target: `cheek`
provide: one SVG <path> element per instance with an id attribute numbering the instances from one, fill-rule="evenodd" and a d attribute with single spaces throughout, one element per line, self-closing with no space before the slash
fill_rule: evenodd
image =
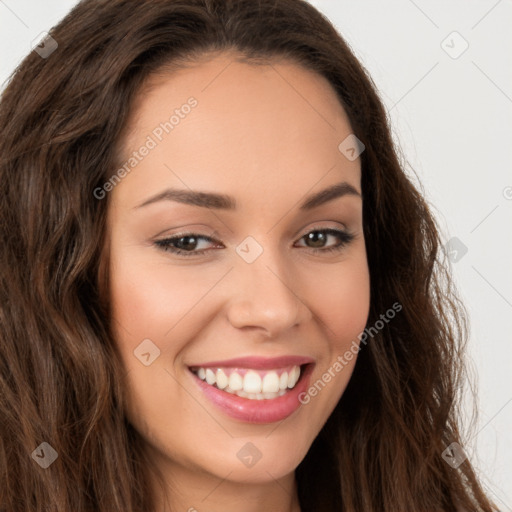
<path id="1" fill-rule="evenodd" d="M 191 282 L 190 273 L 182 270 L 178 267 L 173 269 L 161 262 L 157 262 L 126 254 L 112 261 L 110 288 L 113 320 L 123 346 L 129 345 L 132 349 L 145 338 L 159 340 L 161 350 L 169 350 L 171 341 L 175 351 L 179 350 L 179 341 L 184 336 L 176 336 L 177 332 L 183 329 L 183 321 L 193 310 L 196 315 L 198 309 L 193 307 L 205 296 L 218 278 L 217 274 L 201 273 L 202 278 Z"/>
<path id="2" fill-rule="evenodd" d="M 129 421 L 150 445 L 172 457 L 183 459 L 187 457 L 180 447 L 186 446 L 187 440 L 201 437 L 203 423 L 194 420 L 203 417 L 204 413 L 189 396 L 186 389 L 178 384 L 179 377 L 175 373 L 174 363 L 191 338 L 196 334 L 198 309 L 194 307 L 213 285 L 215 276 L 210 281 L 208 277 L 192 285 L 189 273 L 170 268 L 164 264 L 140 257 L 128 248 L 121 248 L 117 253 L 113 250 L 111 254 L 110 281 L 110 297 L 112 308 L 113 332 L 125 370 L 125 412 Z M 148 352 L 151 363 L 147 367 L 141 354 Z M 174 442 L 167 437 L 169 431 L 174 432 L 179 441 Z M 138 350 L 142 343 L 146 343 L 144 351 Z"/>
<path id="3" fill-rule="evenodd" d="M 309 303 L 317 320 L 317 324 L 324 334 L 324 345 L 321 356 L 310 381 L 310 386 L 301 400 L 316 419 L 316 428 L 320 429 L 339 401 L 351 377 L 359 350 L 359 339 L 366 326 L 370 307 L 370 280 L 365 253 L 361 251 L 358 256 L 344 262 L 335 269 L 325 269 L 315 275 L 315 281 L 310 281 L 308 292 Z"/>
<path id="4" fill-rule="evenodd" d="M 326 268 L 316 273 L 314 280 L 309 280 L 307 295 L 311 308 L 318 320 L 319 327 L 323 329 L 330 346 L 331 355 L 344 351 L 346 346 L 351 344 L 364 329 L 368 318 L 370 303 L 370 278 L 365 255 L 363 253 L 358 257 L 342 263 L 335 270 Z"/>

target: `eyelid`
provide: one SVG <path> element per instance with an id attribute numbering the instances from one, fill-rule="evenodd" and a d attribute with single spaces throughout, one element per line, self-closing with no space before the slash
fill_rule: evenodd
<path id="1" fill-rule="evenodd" d="M 215 249 L 213 248 L 187 251 L 187 250 L 177 248 L 172 246 L 171 243 L 183 238 L 189 237 L 198 239 L 207 240 L 212 243 L 222 244 L 225 248 L 224 244 L 215 238 L 214 236 L 218 238 L 218 234 L 215 229 L 210 235 L 205 235 L 197 232 L 189 231 L 175 234 L 159 240 L 155 240 L 154 244 L 161 250 L 168 252 L 177 256 L 181 255 L 192 258 L 199 257 L 208 252 Z M 314 232 L 321 232 L 331 236 L 337 237 L 339 241 L 337 245 L 320 248 L 309 248 L 306 246 L 300 246 L 315 254 L 324 254 L 335 251 L 340 251 L 352 242 L 356 235 L 350 231 L 345 226 L 342 228 L 335 228 L 330 226 L 318 225 L 306 229 L 297 239 L 295 243 L 301 241 L 307 235 Z"/>
<path id="2" fill-rule="evenodd" d="M 326 231 L 331 230 L 348 232 L 349 231 L 346 225 L 338 222 L 337 225 L 333 226 L 325 224 L 325 223 L 333 221 L 326 221 L 325 220 L 323 224 L 321 220 L 319 224 L 314 224 L 311 228 L 309 224 L 306 228 L 300 230 L 299 233 L 303 233 L 297 238 L 301 238 L 307 234 L 313 231 Z"/>

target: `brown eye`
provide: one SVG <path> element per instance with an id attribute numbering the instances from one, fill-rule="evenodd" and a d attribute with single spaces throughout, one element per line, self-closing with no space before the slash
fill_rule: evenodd
<path id="1" fill-rule="evenodd" d="M 186 233 L 160 240 L 155 241 L 154 244 L 160 249 L 177 255 L 188 256 L 198 256 L 212 249 L 212 247 L 200 247 L 205 241 L 207 245 L 216 244 L 220 243 L 210 237 L 194 233 Z M 354 235 L 345 231 L 329 228 L 325 229 L 317 229 L 309 232 L 300 239 L 306 241 L 306 247 L 314 252 L 324 253 L 341 250 L 354 239 Z M 335 245 L 328 245 L 331 238 L 338 241 Z"/>
<path id="2" fill-rule="evenodd" d="M 343 249 L 347 245 L 354 239 L 354 235 L 345 231 L 329 228 L 327 229 L 317 229 L 310 232 L 303 236 L 300 240 L 304 240 L 309 248 L 313 250 L 313 252 L 329 252 Z M 333 246 L 327 246 L 330 236 L 338 240 L 337 244 Z"/>
<path id="3" fill-rule="evenodd" d="M 183 234 L 173 237 L 155 241 L 155 245 L 165 251 L 181 255 L 190 256 L 205 253 L 210 248 L 202 248 L 198 250 L 198 245 L 201 245 L 202 240 L 211 243 L 215 243 L 216 241 L 209 237 L 192 233 L 187 234 Z"/>

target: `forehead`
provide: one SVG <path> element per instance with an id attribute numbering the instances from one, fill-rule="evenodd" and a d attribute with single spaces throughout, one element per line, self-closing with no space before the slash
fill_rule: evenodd
<path id="1" fill-rule="evenodd" d="M 153 75 L 141 90 L 132 108 L 132 114 L 126 128 L 120 160 L 125 160 L 151 137 L 156 145 L 129 175 L 132 200 L 154 192 L 156 184 L 178 185 L 194 189 L 240 188 L 254 187 L 252 193 L 285 191 L 300 194 L 309 183 L 309 189 L 322 179 L 325 185 L 345 180 L 358 187 L 360 178 L 359 160 L 350 162 L 339 152 L 338 145 L 352 132 L 349 120 L 332 87 L 325 78 L 292 62 L 277 60 L 262 64 L 250 64 L 238 61 L 236 55 L 227 53 L 189 64 L 184 68 Z M 129 193 L 124 183 L 115 193 Z M 191 97 L 196 106 L 185 108 Z"/>
<path id="2" fill-rule="evenodd" d="M 348 120 L 332 86 L 326 78 L 296 62 L 283 57 L 248 59 L 235 51 L 206 53 L 191 60 L 183 60 L 163 66 L 146 79 L 137 96 L 132 109 L 141 122 L 151 108 L 162 99 L 171 99 L 173 95 L 196 93 L 204 101 L 209 100 L 219 104 L 236 102 L 239 96 L 244 96 L 246 100 L 263 100 L 270 101 L 270 89 L 275 100 L 302 110 L 307 106 L 329 125 L 333 125 L 340 116 Z"/>

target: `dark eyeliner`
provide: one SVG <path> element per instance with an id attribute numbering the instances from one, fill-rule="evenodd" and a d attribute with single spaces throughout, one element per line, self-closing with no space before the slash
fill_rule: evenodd
<path id="1" fill-rule="evenodd" d="M 181 256 L 190 257 L 201 255 L 213 249 L 192 250 L 188 251 L 172 246 L 180 240 L 184 238 L 193 238 L 197 240 L 203 240 L 214 243 L 217 241 L 207 236 L 191 232 L 175 235 L 175 236 L 155 241 L 154 245 L 164 251 Z M 312 233 L 322 233 L 336 237 L 340 243 L 336 245 L 325 248 L 312 248 L 305 246 L 300 246 L 314 253 L 329 253 L 341 250 L 353 241 L 355 235 L 347 231 L 330 228 L 325 228 L 321 229 L 312 229 L 298 239 L 302 240 L 308 235 Z"/>

